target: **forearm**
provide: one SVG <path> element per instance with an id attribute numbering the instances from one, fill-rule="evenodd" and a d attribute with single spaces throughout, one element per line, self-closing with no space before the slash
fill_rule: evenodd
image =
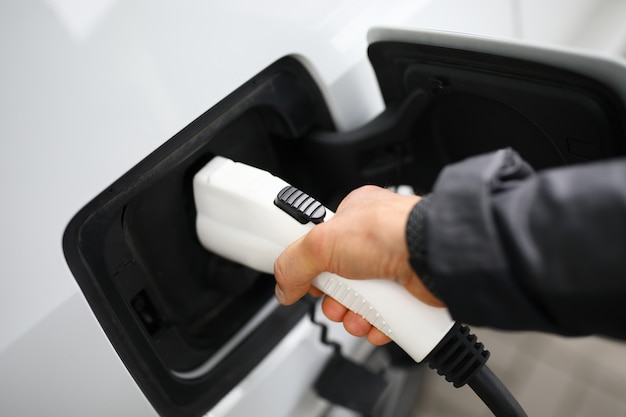
<path id="1" fill-rule="evenodd" d="M 425 221 L 427 240 L 427 267 L 433 281 L 427 284 L 447 305 L 455 318 L 468 323 L 508 329 L 532 329 L 568 334 L 600 333 L 626 339 L 623 323 L 626 313 L 623 300 L 626 294 L 626 162 L 605 162 L 566 169 L 555 170 L 537 175 L 510 151 L 500 151 L 447 167 L 436 183 Z"/>

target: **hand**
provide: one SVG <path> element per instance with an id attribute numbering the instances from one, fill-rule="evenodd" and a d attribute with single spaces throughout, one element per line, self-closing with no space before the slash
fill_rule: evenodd
<path id="1" fill-rule="evenodd" d="M 319 297 L 323 293 L 310 285 L 311 281 L 322 272 L 326 271 L 351 279 L 386 278 L 396 280 L 406 287 L 408 291 L 422 301 L 435 306 L 443 306 L 442 302 L 433 296 L 423 285 L 408 262 L 409 254 L 405 235 L 409 213 L 421 197 L 399 195 L 385 189 L 373 186 L 364 186 L 350 193 L 340 204 L 335 215 L 329 220 L 316 226 L 307 234 L 288 247 L 277 259 L 274 265 L 276 281 L 276 296 L 280 302 L 287 305 L 295 302 L 308 292 Z M 330 297 L 324 297 L 322 308 L 326 316 L 333 321 L 342 322 L 347 331 L 356 336 L 367 336 L 370 342 L 377 345 L 386 343 L 391 340 L 358 315 L 352 312 Z"/>

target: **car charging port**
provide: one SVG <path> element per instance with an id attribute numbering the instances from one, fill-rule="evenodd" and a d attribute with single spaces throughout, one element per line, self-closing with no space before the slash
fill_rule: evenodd
<path id="1" fill-rule="evenodd" d="M 305 67 L 290 57 L 277 61 L 196 120 L 126 173 L 82 209 L 69 224 L 64 235 L 64 249 L 68 263 L 87 300 L 123 362 L 160 415 L 181 417 L 202 415 L 220 400 L 256 367 L 305 315 L 309 307 L 305 302 L 285 308 L 274 301 L 274 278 L 224 259 L 200 246 L 195 229 L 196 210 L 193 199 L 192 178 L 197 171 L 216 155 L 224 155 L 284 176 L 295 184 L 307 183 L 309 162 L 302 138 L 314 129 L 333 130 L 333 123 L 320 91 Z"/>

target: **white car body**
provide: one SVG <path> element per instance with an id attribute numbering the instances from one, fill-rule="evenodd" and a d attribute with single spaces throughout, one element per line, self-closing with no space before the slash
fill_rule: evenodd
<path id="1" fill-rule="evenodd" d="M 0 112 L 0 171 L 2 184 L 0 314 L 0 414 L 13 417 L 38 415 L 89 416 L 122 415 L 153 416 L 157 413 L 128 372 L 94 316 L 65 261 L 61 241 L 65 227 L 78 210 L 130 168 L 212 106 L 277 59 L 289 55 L 299 58 L 314 75 L 340 131 L 359 127 L 385 108 L 366 54 L 369 30 L 376 27 L 441 30 L 535 43 L 584 48 L 613 57 L 626 52 L 625 6 L 620 1 L 574 0 L 498 0 L 326 1 L 322 2 L 254 1 L 190 1 L 35 0 L 4 2 L 0 5 L 0 53 L 2 58 Z M 325 411 L 328 404 L 312 395 L 311 386 L 330 350 L 319 341 L 319 329 L 304 319 L 246 378 L 206 414 L 210 416 L 316 416 Z M 331 333 L 355 358 L 368 347 L 335 325 Z"/>

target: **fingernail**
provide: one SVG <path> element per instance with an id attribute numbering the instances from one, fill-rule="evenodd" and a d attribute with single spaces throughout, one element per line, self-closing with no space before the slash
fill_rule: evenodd
<path id="1" fill-rule="evenodd" d="M 275 295 L 278 301 L 282 304 L 284 304 L 286 297 L 283 291 L 279 286 L 280 285 L 276 285 L 275 288 Z"/>

